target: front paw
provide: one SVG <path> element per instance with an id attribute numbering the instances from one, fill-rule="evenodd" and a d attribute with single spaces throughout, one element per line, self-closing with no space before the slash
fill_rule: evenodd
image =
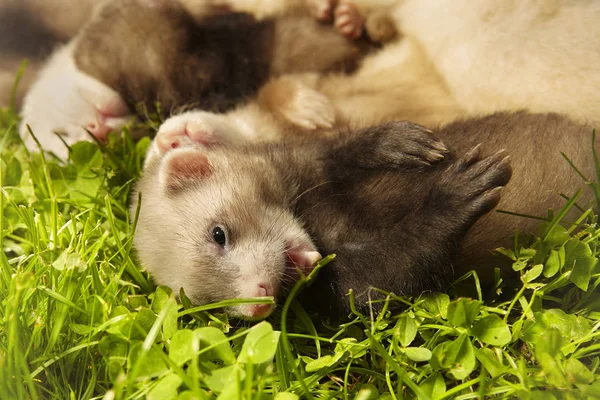
<path id="1" fill-rule="evenodd" d="M 176 148 L 195 147 L 210 147 L 227 144 L 238 143 L 244 140 L 243 134 L 227 114 L 218 114 L 202 111 L 191 111 L 175 116 L 168 119 L 160 126 L 156 136 L 152 144 L 148 157 L 157 156 L 161 156 L 171 150 Z"/>
<path id="2" fill-rule="evenodd" d="M 331 103 L 327 97 L 319 92 L 308 87 L 300 86 L 293 97 L 291 97 L 287 103 L 281 105 L 279 112 L 289 122 L 301 128 L 309 130 L 322 129 L 328 129 L 332 127 L 335 121 L 335 111 Z"/>
<path id="3" fill-rule="evenodd" d="M 346 153 L 342 156 L 352 164 L 365 168 L 413 168 L 421 166 L 429 166 L 443 160 L 449 150 L 441 140 L 432 134 L 430 130 L 422 126 L 405 121 L 401 122 L 392 122 L 365 129 L 354 136 L 347 145 L 339 150 Z"/>
<path id="4" fill-rule="evenodd" d="M 261 106 L 269 110 L 280 118 L 287 122 L 300 128 L 308 130 L 323 129 L 328 129 L 333 127 L 335 121 L 336 115 L 335 109 L 330 101 L 325 95 L 296 79 L 287 77 L 282 77 L 271 81 L 260 90 L 258 97 L 258 101 Z"/>
<path id="5" fill-rule="evenodd" d="M 358 39 L 362 34 L 365 20 L 356 6 L 351 2 L 347 0 L 342 0 L 336 8 L 334 12 L 335 16 L 334 21 L 334 25 L 339 32 L 350 39 Z"/>
<path id="6" fill-rule="evenodd" d="M 159 154 L 163 154 L 172 149 L 186 147 L 193 147 L 200 145 L 209 147 L 218 143 L 214 129 L 202 119 L 202 117 L 186 113 L 181 115 L 169 118 L 160 126 L 153 143 Z"/>

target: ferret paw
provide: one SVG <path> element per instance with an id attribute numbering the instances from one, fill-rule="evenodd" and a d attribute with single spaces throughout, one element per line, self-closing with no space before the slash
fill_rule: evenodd
<path id="1" fill-rule="evenodd" d="M 327 23 L 333 21 L 333 12 L 336 0 L 305 0 L 306 6 L 311 14 L 315 17 L 318 21 Z"/>
<path id="2" fill-rule="evenodd" d="M 104 103 L 99 103 L 96 107 L 96 116 L 95 120 L 89 122 L 83 127 L 100 141 L 105 141 L 109 133 L 109 132 L 117 130 L 126 125 L 131 119 L 135 118 L 130 112 L 124 101 L 118 96 Z"/>
<path id="3" fill-rule="evenodd" d="M 405 121 L 400 122 L 392 122 L 369 128 L 359 134 L 350 142 L 350 146 L 340 148 L 341 156 L 358 166 L 365 168 L 410 168 L 422 166 L 429 166 L 444 159 L 448 151 L 444 143 L 425 127 Z"/>
<path id="4" fill-rule="evenodd" d="M 91 135 L 101 142 L 105 141 L 109 133 L 118 131 L 136 117 L 130 112 L 126 105 L 118 95 L 109 102 L 101 102 L 96 105 L 91 104 L 74 93 L 66 105 L 58 108 L 33 108 L 28 104 L 24 109 L 22 115 L 21 135 L 27 147 L 34 151 L 38 150 L 37 144 L 29 132 L 29 127 L 40 143 L 43 150 L 50 151 L 62 158 L 66 158 L 68 154 L 68 147 L 80 141 L 93 141 Z M 29 98 L 31 104 L 35 105 L 40 102 Z"/>
<path id="5" fill-rule="evenodd" d="M 443 181 L 447 193 L 456 198 L 459 202 L 456 209 L 468 211 L 471 218 L 477 218 L 492 209 L 499 203 L 502 189 L 510 180 L 512 173 L 512 169 L 510 165 L 510 158 L 504 149 L 488 157 L 482 158 L 481 153 L 481 145 L 478 145 L 453 164 L 448 170 Z"/>
<path id="6" fill-rule="evenodd" d="M 365 20 L 356 6 L 351 2 L 346 0 L 342 0 L 335 9 L 334 14 L 334 24 L 338 31 L 345 36 L 351 39 L 356 39 L 362 35 Z"/>
<path id="7" fill-rule="evenodd" d="M 296 91 L 294 95 L 284 104 L 280 106 L 277 110 L 285 120 L 301 128 L 309 130 L 332 128 L 335 121 L 335 110 L 329 99 L 321 93 L 307 86 L 301 85 Z"/>
<path id="8" fill-rule="evenodd" d="M 206 146 L 211 146 L 217 144 L 218 140 L 215 134 L 215 130 L 200 117 L 188 114 L 183 114 L 168 119 L 161 125 L 154 140 L 153 144 L 159 154 L 163 154 L 175 148 L 194 147 L 199 145 Z"/>
<path id="9" fill-rule="evenodd" d="M 390 42 L 399 36 L 399 32 L 395 23 L 387 10 L 382 10 L 384 11 L 373 12 L 366 17 L 365 26 L 366 35 L 371 41 L 384 44 Z"/>
<path id="10" fill-rule="evenodd" d="M 187 147 L 210 147 L 220 145 L 243 142 L 245 138 L 242 132 L 227 114 L 218 114 L 202 111 L 191 111 L 175 116 L 168 119 L 160 126 L 149 153 L 148 157 L 156 155 L 161 156 L 172 149 Z"/>

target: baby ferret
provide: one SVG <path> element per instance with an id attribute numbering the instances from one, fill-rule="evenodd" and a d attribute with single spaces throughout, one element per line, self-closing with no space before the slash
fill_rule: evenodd
<path id="1" fill-rule="evenodd" d="M 402 40 L 386 47 L 362 62 L 358 71 L 350 76 L 332 74 L 318 78 L 312 87 L 326 96 L 333 103 L 337 122 L 350 122 L 355 126 L 363 126 L 391 119 L 406 119 L 429 126 L 450 122 L 459 116 L 473 116 L 502 111 L 560 112 L 580 122 L 600 120 L 599 96 L 600 78 L 597 66 L 600 62 L 600 49 L 597 38 L 600 34 L 600 25 L 595 23 L 600 17 L 600 3 L 592 0 L 578 1 L 509 0 L 501 2 L 486 0 L 475 2 L 468 0 L 354 0 L 367 14 L 385 12 L 394 19 L 403 35 Z M 235 110 L 232 114 L 233 123 L 248 136 L 254 132 L 281 131 L 277 119 L 273 123 L 269 115 L 254 106 L 254 110 Z M 185 125 L 185 120 L 203 121 L 204 115 L 187 115 L 169 123 L 164 129 L 176 129 Z M 210 123 L 218 130 L 219 120 L 212 115 Z M 260 126 L 260 130 L 255 129 L 254 121 Z"/>
<path id="2" fill-rule="evenodd" d="M 158 7 L 141 7 L 134 2 L 117 2 L 108 3 L 91 23 L 86 26 L 74 49 L 75 63 L 80 70 L 114 89 L 130 104 L 145 103 L 150 109 L 157 100 L 167 111 L 179 106 L 194 104 L 206 110 L 224 111 L 254 93 L 271 76 L 288 73 L 350 68 L 360 54 L 359 43 L 347 39 L 331 26 L 318 23 L 308 12 L 298 12 L 277 18 L 257 21 L 247 13 L 227 13 L 196 20 L 182 8 L 169 5 Z"/>
<path id="3" fill-rule="evenodd" d="M 114 0 L 107 3 L 77 37 L 54 53 L 24 100 L 22 133 L 29 145 L 35 146 L 26 129 L 28 123 L 45 148 L 66 156 L 66 147 L 51 132 L 58 132 L 68 144 L 90 138 L 84 128 L 102 140 L 111 129 L 119 128 L 130 118 L 132 105 L 140 102 L 152 110 L 157 100 L 161 103 L 161 110 L 166 114 L 179 106 L 196 106 L 214 111 L 226 109 L 252 95 L 269 77 L 288 72 L 349 68 L 366 51 L 372 48 L 366 41 L 358 42 L 346 38 L 330 26 L 320 24 L 300 10 L 290 15 L 257 21 L 245 14 L 233 13 L 217 14 L 196 19 L 176 2 L 141 0 L 132 1 Z M 324 97 L 311 90 L 297 90 L 298 104 Z M 333 118 L 331 111 L 316 115 L 302 115 L 300 119 L 316 120 L 316 126 Z"/>
<path id="4" fill-rule="evenodd" d="M 435 130 L 452 152 L 446 155 L 444 146 L 422 128 L 408 123 L 383 124 L 331 140 L 323 137 L 288 140 L 284 143 L 206 149 L 181 147 L 171 151 L 170 141 L 155 140 L 137 189 L 143 196 L 134 244 L 142 264 L 158 283 L 170 286 L 177 292 L 181 286 L 194 302 L 202 304 L 232 297 L 276 296 L 295 276 L 295 265 L 306 274 L 320 254 L 336 253 L 336 259 L 322 270 L 316 282 L 305 292 L 304 301 L 324 312 L 337 314 L 348 312 L 347 290 L 355 290 L 358 308 L 366 307 L 371 286 L 402 295 L 417 295 L 425 291 L 442 289 L 461 267 L 491 271 L 495 265 L 492 248 L 509 244 L 516 227 L 527 232 L 539 222 L 499 213 L 486 213 L 498 203 L 501 209 L 532 215 L 545 215 L 547 208 L 558 209 L 564 201 L 558 193 L 571 194 L 581 186 L 578 176 L 562 158 L 561 149 L 585 175 L 592 176 L 591 129 L 556 114 L 503 113 L 459 121 Z M 232 315 L 247 318 L 265 317 L 273 308 L 266 306 L 240 306 L 228 310 Z M 508 183 L 511 171 L 506 155 L 511 157 L 513 177 Z M 493 155 L 482 156 L 483 149 Z"/>
<path id="5" fill-rule="evenodd" d="M 406 0 L 400 1 L 356 0 L 363 9 L 379 10 L 383 3 L 388 3 L 387 14 L 394 19 L 403 34 L 420 44 L 458 103 L 471 115 L 487 114 L 492 112 L 525 109 L 535 112 L 559 112 L 583 122 L 600 120 L 600 77 L 598 66 L 600 62 L 600 27 L 596 22 L 600 17 L 600 3 L 593 0 L 574 1 L 566 0 L 508 0 L 500 2 L 492 0 L 473 1 L 467 0 Z M 399 67 L 397 73 L 405 73 Z"/>
<path id="6" fill-rule="evenodd" d="M 445 145 L 423 127 L 406 122 L 396 122 L 373 127 L 359 132 L 343 133 L 336 138 L 298 138 L 278 143 L 206 148 L 194 146 L 173 149 L 166 141 L 155 140 L 149 154 L 143 174 L 135 190 L 141 193 L 140 213 L 134 243 L 143 266 L 151 273 L 157 283 L 168 285 L 177 293 L 181 286 L 193 302 L 200 304 L 238 297 L 276 296 L 301 273 L 307 274 L 322 254 L 336 253 L 337 257 L 318 279 L 320 289 L 313 294 L 321 310 L 340 313 L 349 310 L 344 294 L 352 287 L 357 293 L 360 308 L 366 305 L 366 290 L 371 286 L 407 295 L 418 294 L 425 290 L 442 289 L 452 275 L 451 264 L 463 235 L 478 218 L 498 204 L 501 188 L 509 181 L 511 170 L 506 156 L 502 151 L 484 159 L 476 148 L 460 157 L 442 160 L 447 152 Z M 254 319 L 267 316 L 272 310 L 271 305 L 242 305 L 227 309 L 232 316 Z M 139 205 L 134 201 L 131 209 L 134 213 Z"/>

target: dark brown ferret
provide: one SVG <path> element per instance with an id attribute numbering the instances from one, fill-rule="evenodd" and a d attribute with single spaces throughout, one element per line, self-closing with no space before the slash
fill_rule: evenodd
<path id="1" fill-rule="evenodd" d="M 312 17 L 299 11 L 287 16 L 259 21 L 247 14 L 235 13 L 211 16 L 198 21 L 178 6 L 142 7 L 134 1 L 114 1 L 105 6 L 79 36 L 74 53 L 76 65 L 81 71 L 102 82 L 118 92 L 130 104 L 144 103 L 152 107 L 157 100 L 165 111 L 171 111 L 174 107 L 193 105 L 210 111 L 222 111 L 253 95 L 269 77 L 285 73 L 351 69 L 366 47 L 344 37 L 331 26 L 320 24 Z"/>
<path id="2" fill-rule="evenodd" d="M 555 114 L 519 113 L 502 113 L 459 121 L 434 130 L 452 152 L 441 159 L 445 148 L 423 128 L 407 123 L 387 123 L 334 138 L 319 136 L 278 143 L 208 149 L 171 149 L 168 141 L 155 140 L 137 188 L 143 196 L 134 244 L 143 265 L 159 284 L 170 285 L 177 293 L 181 287 L 195 303 L 213 302 L 233 297 L 277 296 L 283 284 L 293 279 L 294 263 L 306 273 L 316 258 L 314 253 L 338 255 L 333 262 L 322 270 L 317 280 L 306 292 L 303 300 L 325 313 L 343 314 L 348 311 L 347 291 L 354 290 L 359 308 L 366 308 L 374 287 L 400 295 L 418 295 L 426 291 L 444 289 L 452 277 L 474 267 L 485 274 L 498 264 L 491 250 L 499 246 L 510 246 L 514 230 L 532 231 L 540 222 L 490 211 L 494 206 L 517 213 L 544 216 L 548 207 L 557 210 L 566 202 L 559 193 L 570 195 L 585 185 L 560 154 L 565 152 L 584 175 L 592 177 L 594 166 L 591 148 L 592 129 Z M 248 318 L 265 317 L 272 309 L 246 305 L 232 314 Z M 586 207 L 591 197 L 587 192 L 579 203 Z"/>
<path id="3" fill-rule="evenodd" d="M 346 292 L 351 288 L 359 294 L 360 309 L 366 305 L 366 290 L 370 285 L 401 294 L 418 294 L 424 290 L 442 289 L 453 273 L 449 265 L 455 257 L 460 240 L 475 221 L 495 206 L 500 198 L 500 188 L 509 180 L 511 171 L 505 153 L 482 159 L 476 152 L 468 152 L 456 158 L 440 161 L 446 152 L 445 146 L 424 128 L 405 122 L 394 122 L 335 137 L 292 140 L 282 143 L 203 149 L 192 146 L 173 149 L 161 141 L 155 141 L 147 159 L 143 175 L 137 186 L 142 198 L 134 244 L 143 265 L 159 284 L 169 285 L 177 294 L 182 286 L 193 303 L 202 304 L 237 297 L 279 296 L 298 275 L 296 268 L 307 274 L 321 254 L 337 254 L 336 259 L 322 271 L 309 297 L 320 310 L 331 312 L 345 312 L 347 308 Z M 271 306 L 241 305 L 228 309 L 230 315 L 251 319 L 264 317 L 272 311 Z M 138 205 L 134 200 L 131 210 L 135 213 Z"/>

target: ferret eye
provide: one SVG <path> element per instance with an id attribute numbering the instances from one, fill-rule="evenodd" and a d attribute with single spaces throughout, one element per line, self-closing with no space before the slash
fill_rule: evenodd
<path id="1" fill-rule="evenodd" d="M 227 241 L 227 239 L 225 231 L 221 226 L 215 226 L 212 231 L 212 236 L 214 241 L 222 247 L 224 247 Z"/>

